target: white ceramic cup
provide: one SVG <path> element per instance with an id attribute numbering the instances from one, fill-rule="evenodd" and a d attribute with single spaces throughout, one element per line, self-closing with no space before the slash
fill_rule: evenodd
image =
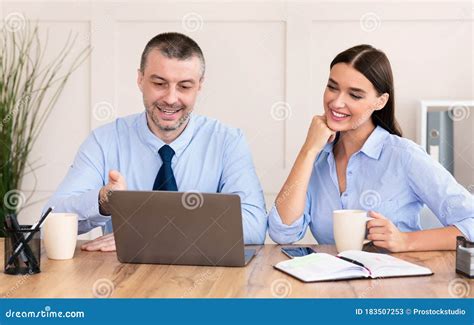
<path id="1" fill-rule="evenodd" d="M 71 213 L 51 213 L 47 218 L 42 228 L 43 236 L 43 241 L 48 259 L 59 260 L 65 260 L 73 258 L 76 246 L 78 227 L 78 215 Z"/>
<path id="2" fill-rule="evenodd" d="M 367 216 L 367 211 L 361 210 L 335 210 L 333 213 L 333 229 L 337 252 L 340 252 L 348 250 L 362 250 L 363 244 L 370 241 L 365 239 L 367 221 L 374 219 Z"/>

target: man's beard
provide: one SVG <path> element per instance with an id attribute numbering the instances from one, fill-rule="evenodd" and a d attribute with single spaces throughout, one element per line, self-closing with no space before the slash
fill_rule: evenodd
<path id="1" fill-rule="evenodd" d="M 159 102 L 155 102 L 150 105 L 145 105 L 148 114 L 151 118 L 153 124 L 161 130 L 166 132 L 175 131 L 179 129 L 188 121 L 192 110 L 188 110 L 185 106 L 173 105 L 167 105 Z M 181 109 L 186 113 L 181 117 L 179 118 L 174 125 L 162 125 L 158 117 L 154 114 L 155 110 L 159 110 L 158 107 L 162 109 L 169 110 L 174 110 Z"/>

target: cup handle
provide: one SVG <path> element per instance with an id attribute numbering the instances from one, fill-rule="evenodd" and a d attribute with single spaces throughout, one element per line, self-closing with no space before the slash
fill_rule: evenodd
<path id="1" fill-rule="evenodd" d="M 365 239 L 364 238 L 363 245 L 364 245 L 373 241 L 366 239 Z M 371 220 L 375 218 L 370 217 L 366 216 L 368 217 L 366 217 L 366 222 L 370 221 Z M 368 230 L 366 227 L 366 231 L 365 238 L 366 238 L 368 234 Z"/>

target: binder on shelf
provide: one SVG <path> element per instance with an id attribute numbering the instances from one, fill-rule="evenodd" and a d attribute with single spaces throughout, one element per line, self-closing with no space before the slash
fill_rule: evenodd
<path id="1" fill-rule="evenodd" d="M 431 157 L 442 164 L 453 176 L 454 174 L 454 152 L 453 121 L 450 117 L 447 111 L 432 111 L 427 113 L 427 146 L 426 150 Z"/>

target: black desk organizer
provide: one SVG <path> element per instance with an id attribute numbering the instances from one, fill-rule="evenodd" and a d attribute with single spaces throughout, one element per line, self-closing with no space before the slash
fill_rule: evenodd
<path id="1" fill-rule="evenodd" d="M 460 274 L 469 278 L 474 278 L 474 242 L 469 241 L 462 236 L 458 236 L 456 246 L 456 273 Z"/>
<path id="2" fill-rule="evenodd" d="M 41 239 L 40 236 L 40 231 L 39 229 L 35 231 L 31 229 L 31 226 L 21 225 L 20 229 L 16 230 L 5 228 L 5 232 L 6 236 L 4 241 L 5 245 L 4 258 L 4 274 L 17 275 L 40 273 Z M 17 247 L 28 236 L 32 233 L 35 232 L 31 240 L 23 246 L 22 251 L 13 261 L 9 266 L 8 261 Z"/>

